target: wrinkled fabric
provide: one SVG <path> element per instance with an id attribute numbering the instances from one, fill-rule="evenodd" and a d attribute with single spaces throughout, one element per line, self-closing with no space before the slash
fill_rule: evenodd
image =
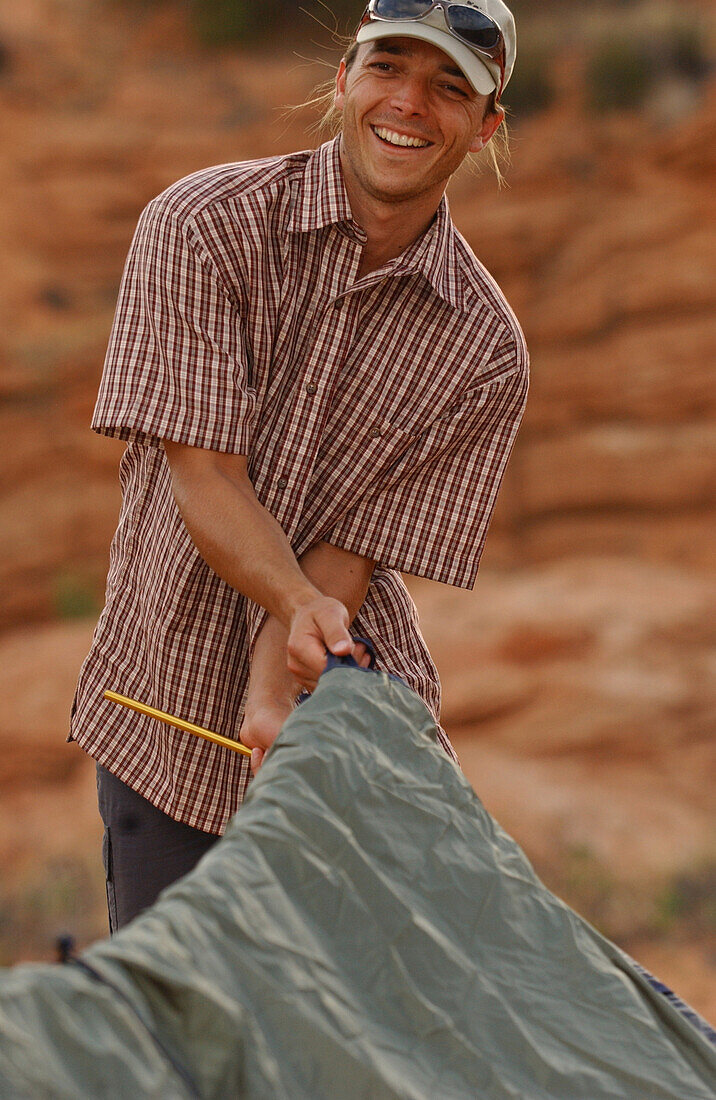
<path id="1" fill-rule="evenodd" d="M 615 945 L 611 944 L 540 884 L 520 849 L 491 818 L 458 769 L 437 745 L 434 722 L 417 696 L 382 673 L 337 667 L 323 676 L 313 697 L 290 717 L 225 836 L 191 874 L 164 892 L 156 905 L 111 940 L 92 946 L 74 966 L 20 966 L 0 976 L 0 1094 L 4 1097 L 245 1097 L 254 1100 L 583 1100 L 714 1100 L 715 1050 Z"/>

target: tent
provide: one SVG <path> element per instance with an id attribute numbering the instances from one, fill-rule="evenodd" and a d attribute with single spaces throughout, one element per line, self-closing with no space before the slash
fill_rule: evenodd
<path id="1" fill-rule="evenodd" d="M 384 674 L 339 664 L 323 675 L 314 694 L 287 722 L 226 834 L 191 874 L 164 892 L 155 906 L 114 937 L 91 947 L 69 966 L 23 965 L 0 973 L 0 1095 L 4 1098 L 250 1098 L 254 1100 L 607 1100 L 712 1100 L 716 1092 L 716 1049 L 698 1020 L 657 989 L 647 974 L 543 886 L 519 848 L 490 816 L 461 773 L 437 744 L 434 723 L 417 695 Z"/>

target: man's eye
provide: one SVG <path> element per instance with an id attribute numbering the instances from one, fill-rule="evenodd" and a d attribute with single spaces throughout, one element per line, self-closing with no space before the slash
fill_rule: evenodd
<path id="1" fill-rule="evenodd" d="M 451 93 L 455 94 L 463 98 L 467 98 L 467 94 L 464 89 L 451 84 L 444 84 L 443 88 Z"/>
<path id="2" fill-rule="evenodd" d="M 384 72 L 390 71 L 393 66 L 386 62 L 373 62 L 370 67 Z"/>

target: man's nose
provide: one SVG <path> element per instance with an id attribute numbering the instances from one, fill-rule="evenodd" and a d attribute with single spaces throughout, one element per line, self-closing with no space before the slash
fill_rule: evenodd
<path id="1" fill-rule="evenodd" d="M 394 90 L 392 98 L 392 105 L 406 115 L 423 115 L 427 114 L 429 93 L 426 82 L 418 77 L 406 77 Z"/>

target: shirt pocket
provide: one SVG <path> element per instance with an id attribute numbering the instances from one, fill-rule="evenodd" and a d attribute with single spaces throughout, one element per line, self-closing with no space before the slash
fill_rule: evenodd
<path id="1" fill-rule="evenodd" d="M 429 436 L 438 436 L 442 433 L 451 434 L 469 423 L 474 416 L 481 412 L 494 391 L 494 384 L 489 382 L 464 391 L 437 413 L 424 412 L 410 424 L 397 429 L 414 441 Z"/>
<path id="2" fill-rule="evenodd" d="M 377 472 L 393 465 L 410 446 L 414 444 L 416 437 L 414 432 L 397 426 L 392 422 L 379 414 L 372 416 L 368 414 L 365 421 L 364 430 L 358 435 L 359 457 L 364 468 Z"/>

